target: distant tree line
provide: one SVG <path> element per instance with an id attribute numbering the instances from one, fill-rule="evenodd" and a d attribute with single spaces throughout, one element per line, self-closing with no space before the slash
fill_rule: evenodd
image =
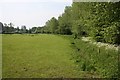
<path id="1" fill-rule="evenodd" d="M 25 25 L 21 26 L 21 28 L 17 27 L 18 28 L 15 28 L 13 23 L 8 23 L 10 24 L 4 23 L 4 25 L 1 21 L 0 23 L 0 33 L 7 34 L 19 34 L 32 33 L 44 33 L 44 31 L 42 31 L 43 27 L 33 27 L 29 29 L 27 29 Z"/>
<path id="2" fill-rule="evenodd" d="M 15 28 L 14 29 L 14 24 L 12 23 L 8 23 L 10 24 L 4 23 L 4 24 L 0 22 L 0 33 L 7 34 L 20 33 L 27 33 L 27 31 L 26 26 L 22 26 L 20 30 L 19 27 Z"/>

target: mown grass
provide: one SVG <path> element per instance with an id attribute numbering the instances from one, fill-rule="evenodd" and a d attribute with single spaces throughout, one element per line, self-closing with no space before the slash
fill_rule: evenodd
<path id="1" fill-rule="evenodd" d="M 39 34 L 33 35 L 26 34 L 24 35 L 3 35 L 3 46 L 2 44 L 3 50 L 3 78 L 31 78 L 29 77 L 36 78 L 88 78 L 92 77 L 99 78 L 113 78 L 118 77 L 118 51 L 117 51 L 110 49 L 106 50 L 104 47 L 100 47 L 100 48 L 95 45 L 91 44 L 88 42 L 83 41 L 80 39 L 73 39 L 72 36 L 64 35 L 65 36 L 57 35 Z"/>
<path id="2" fill-rule="evenodd" d="M 73 50 L 70 46 L 70 44 L 69 40 L 61 38 L 60 36 L 44 34 L 32 35 L 34 34 L 28 35 L 30 34 L 22 34 L 24 35 L 18 34 L 11 34 L 13 35 L 6 34 L 8 35 L 3 35 L 3 46 L 2 44 L 3 51 L 2 49 L 3 67 L 2 65 L 3 72 L 2 74 L 3 78 L 31 78 L 29 77 L 36 78 L 65 78 L 69 77 L 73 78 L 77 77 L 81 77 L 81 72 L 77 70 L 77 68 L 75 64 L 74 65 L 74 60 L 70 60 L 71 56 L 70 54 L 74 51 Z"/>
<path id="3" fill-rule="evenodd" d="M 87 77 L 89 76 L 93 77 L 102 78 L 116 78 L 120 77 L 118 75 L 119 70 L 118 69 L 118 51 L 117 51 L 113 49 L 107 49 L 106 51 L 105 47 L 99 47 L 93 44 L 91 44 L 88 42 L 83 41 L 80 39 L 74 39 L 71 37 L 67 37 L 67 40 L 68 38 L 71 42 L 71 47 L 76 51 L 71 55 L 73 56 L 73 60 L 75 60 L 75 62 L 78 66 L 80 71 L 84 71 L 85 75 L 83 76 Z"/>

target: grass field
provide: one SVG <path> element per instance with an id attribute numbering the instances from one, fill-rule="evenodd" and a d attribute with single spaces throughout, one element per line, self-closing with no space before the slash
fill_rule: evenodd
<path id="1" fill-rule="evenodd" d="M 2 65 L 3 72 L 2 74 L 3 78 L 82 78 L 86 77 L 88 78 L 92 77 L 101 78 L 114 78 L 118 77 L 118 51 L 110 49 L 106 50 L 105 47 L 98 47 L 95 45 L 88 43 L 90 42 L 85 42 L 80 39 L 73 39 L 72 36 L 64 35 L 64 36 L 59 35 L 43 34 L 11 34 L 13 35 L 8 34 L 7 35 L 3 35 L 3 43 L 2 48 L 3 56 L 2 54 L 3 62 L 3 67 Z"/>
<path id="2" fill-rule="evenodd" d="M 3 67 L 3 72 L 2 74 L 3 78 L 31 78 L 29 77 L 36 78 L 55 78 L 59 77 L 59 78 L 63 77 L 67 78 L 68 77 L 81 77 L 80 73 L 82 72 L 78 71 L 76 65 L 72 59 L 71 61 L 71 55 L 70 55 L 73 51 L 71 47 L 70 48 L 70 44 L 69 40 L 63 38 L 59 36 L 54 35 L 42 34 L 35 35 L 23 34 L 24 35 L 18 34 L 14 34 L 10 35 L 3 35 Z"/>

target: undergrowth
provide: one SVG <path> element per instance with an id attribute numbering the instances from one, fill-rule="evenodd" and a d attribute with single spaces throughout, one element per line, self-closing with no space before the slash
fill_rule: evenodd
<path id="1" fill-rule="evenodd" d="M 91 44 L 88 42 L 83 41 L 80 39 L 74 39 L 70 36 L 65 37 L 70 40 L 70 46 L 74 49 L 74 53 L 70 54 L 72 55 L 72 59 L 74 59 L 76 64 L 78 65 L 79 70 L 83 71 L 87 73 L 94 74 L 92 75 L 97 75 L 101 78 L 118 78 L 118 51 L 110 49 L 106 50 L 105 47 L 97 47 L 96 45 L 92 44 Z"/>

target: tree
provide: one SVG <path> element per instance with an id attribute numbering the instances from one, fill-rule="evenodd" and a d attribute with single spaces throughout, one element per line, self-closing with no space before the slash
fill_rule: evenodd
<path id="1" fill-rule="evenodd" d="M 93 30 L 92 30 L 94 39 L 101 42 L 111 43 L 113 44 L 117 43 L 117 44 L 119 43 L 118 39 L 119 39 L 120 32 L 119 30 L 120 20 L 119 22 L 120 18 L 119 20 L 120 16 L 119 18 L 120 14 L 120 2 L 115 2 L 117 3 L 108 2 L 110 3 L 104 2 L 106 3 L 94 3 L 94 4 L 91 11 L 92 14 L 91 19 L 92 25 L 92 29 L 95 29 Z"/>
<path id="2" fill-rule="evenodd" d="M 35 33 L 43 33 L 43 28 L 45 27 L 37 27 L 37 32 Z"/>
<path id="3" fill-rule="evenodd" d="M 9 27 L 9 31 L 10 33 L 14 33 L 15 32 L 14 28 L 14 24 L 13 23 L 9 23 L 8 25 Z"/>
<path id="4" fill-rule="evenodd" d="M 46 22 L 46 32 L 47 32 L 50 33 L 48 32 L 53 33 L 57 33 L 58 26 L 58 22 L 56 18 L 54 17 L 51 18 L 51 19 Z"/>
<path id="5" fill-rule="evenodd" d="M 3 33 L 3 25 L 0 21 L 0 33 Z"/>
<path id="6" fill-rule="evenodd" d="M 66 6 L 63 14 L 62 15 L 58 17 L 58 21 L 59 25 L 58 28 L 58 32 L 61 34 L 72 34 L 71 29 L 72 26 L 71 21 L 71 7 L 70 6 Z"/>
<path id="7" fill-rule="evenodd" d="M 89 3 L 79 2 L 81 3 L 75 2 L 72 4 L 72 9 L 71 13 L 72 17 L 71 15 L 72 23 L 72 32 L 77 35 L 79 36 L 83 36 L 84 34 L 84 36 L 89 35 L 89 25 L 87 24 L 91 21 L 89 20 L 90 18 L 90 9 L 92 4 L 88 2 Z"/>
<path id="8" fill-rule="evenodd" d="M 32 27 L 31 32 L 32 33 L 37 33 L 37 27 Z"/>
<path id="9" fill-rule="evenodd" d="M 3 33 L 10 33 L 10 31 L 9 26 L 5 23 L 4 22 L 3 29 Z"/>
<path id="10" fill-rule="evenodd" d="M 63 14 L 58 17 L 58 20 L 54 18 L 54 17 L 47 21 L 46 24 L 43 29 L 43 32 L 47 33 L 51 33 L 68 34 L 75 34 L 77 38 L 77 36 L 88 36 L 93 37 L 96 41 L 101 42 L 109 43 L 114 44 L 120 44 L 120 39 L 119 41 L 120 35 L 120 2 L 113 2 L 115 3 L 109 2 L 79 2 L 74 2 L 73 1 L 72 6 L 66 6 Z"/>
<path id="11" fill-rule="evenodd" d="M 15 31 L 13 32 L 17 33 L 20 33 L 20 31 L 19 27 L 18 27 L 14 29 Z"/>
<path id="12" fill-rule="evenodd" d="M 21 27 L 21 31 L 19 32 L 23 33 L 26 33 L 27 31 L 26 26 L 24 25 L 22 26 Z"/>

